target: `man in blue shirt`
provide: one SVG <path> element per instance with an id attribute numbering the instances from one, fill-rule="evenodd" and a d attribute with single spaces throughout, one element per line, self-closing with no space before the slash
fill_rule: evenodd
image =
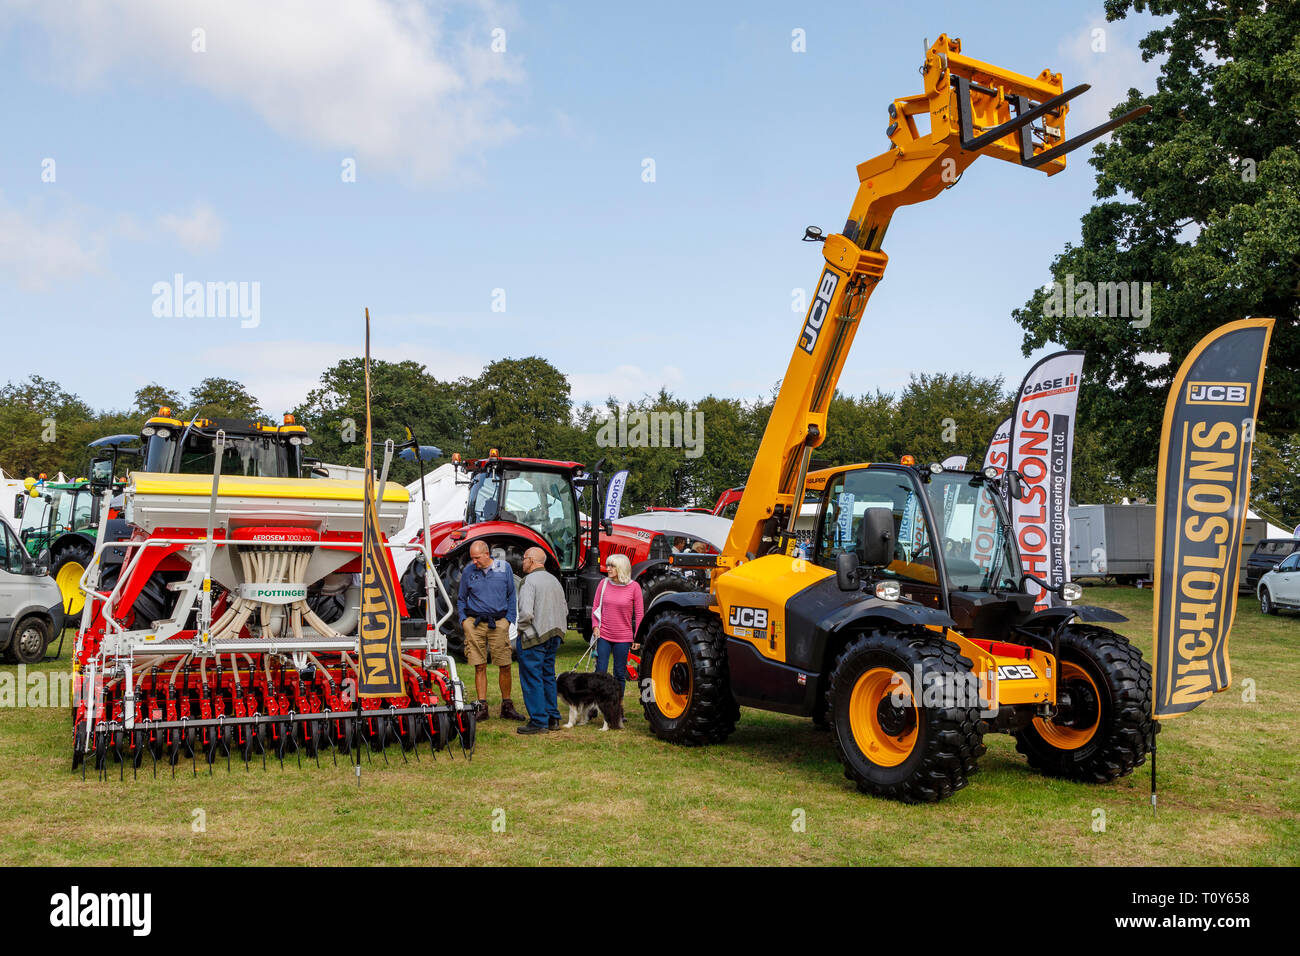
<path id="1" fill-rule="evenodd" d="M 493 559 L 486 543 L 478 539 L 470 545 L 470 562 L 462 572 L 457 603 L 460 621 L 465 637 L 466 660 L 475 668 L 476 706 L 477 716 L 480 721 L 488 719 L 489 715 L 486 699 L 488 661 L 497 666 L 502 702 L 500 714 L 505 719 L 524 721 L 525 717 L 517 712 L 512 703 L 511 649 L 509 639 L 509 627 L 516 622 L 516 591 L 513 571 L 506 561 Z"/>

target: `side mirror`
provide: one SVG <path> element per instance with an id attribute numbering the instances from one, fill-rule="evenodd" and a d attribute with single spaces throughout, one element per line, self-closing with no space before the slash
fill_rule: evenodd
<path id="1" fill-rule="evenodd" d="M 1018 472 L 1011 470 L 1005 471 L 1005 476 L 1011 500 L 1020 500 L 1023 496 L 1023 486 L 1022 479 Z"/>
<path id="2" fill-rule="evenodd" d="M 14 512 L 15 518 L 21 518 L 23 514 L 26 498 L 24 494 L 20 493 L 15 495 L 14 508 Z"/>
<path id="3" fill-rule="evenodd" d="M 838 588 L 843 591 L 855 591 L 859 586 L 859 560 L 857 554 L 851 551 L 838 554 L 836 560 L 836 579 Z"/>
<path id="4" fill-rule="evenodd" d="M 89 470 L 90 482 L 93 487 L 101 488 L 112 483 L 113 477 L 113 460 L 109 458 L 95 458 L 90 463 Z"/>
<path id="5" fill-rule="evenodd" d="M 605 519 L 607 520 L 602 520 L 601 524 L 604 534 L 613 536 L 613 521 Z"/>
<path id="6" fill-rule="evenodd" d="M 329 471 L 325 468 L 318 465 L 310 467 L 310 473 L 313 477 L 320 478 L 324 478 L 328 479 L 330 475 Z"/>
<path id="7" fill-rule="evenodd" d="M 862 564 L 868 567 L 884 567 L 892 561 L 894 553 L 894 520 L 892 511 L 886 507 L 867 508 L 863 515 L 859 530 L 858 555 Z"/>

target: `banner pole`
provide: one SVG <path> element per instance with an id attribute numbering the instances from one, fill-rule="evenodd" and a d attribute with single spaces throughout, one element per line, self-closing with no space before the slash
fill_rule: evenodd
<path id="1" fill-rule="evenodd" d="M 1153 819 L 1156 815 L 1157 809 L 1157 789 L 1156 756 L 1157 749 L 1156 740 L 1156 734 L 1153 728 L 1151 736 L 1151 794 L 1150 799 L 1153 815 Z"/>

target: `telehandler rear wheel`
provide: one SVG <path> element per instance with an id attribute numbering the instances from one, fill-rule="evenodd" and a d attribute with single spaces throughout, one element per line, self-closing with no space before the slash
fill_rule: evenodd
<path id="1" fill-rule="evenodd" d="M 1067 627 L 1061 639 L 1061 698 L 1057 715 L 1048 721 L 1037 717 L 1016 735 L 1016 746 L 1033 768 L 1049 775 L 1081 782 L 1107 783 L 1127 774 L 1144 762 L 1155 726 L 1152 716 L 1152 671 L 1139 650 L 1120 635 L 1101 627 L 1073 624 Z"/>
<path id="2" fill-rule="evenodd" d="M 671 610 L 657 615 L 646 632 L 640 672 L 651 683 L 642 692 L 644 715 L 655 735 L 670 742 L 693 746 L 722 742 L 734 731 L 739 709 L 731 692 L 726 653 L 726 640 L 716 615 L 704 610 L 693 612 Z"/>
<path id="3" fill-rule="evenodd" d="M 958 647 L 928 632 L 875 630 L 850 642 L 836 662 L 827 695 L 828 712 L 837 752 L 848 776 L 862 792 L 909 802 L 937 802 L 964 787 L 984 750 L 979 720 L 978 688 L 968 659 L 960 655 Z"/>

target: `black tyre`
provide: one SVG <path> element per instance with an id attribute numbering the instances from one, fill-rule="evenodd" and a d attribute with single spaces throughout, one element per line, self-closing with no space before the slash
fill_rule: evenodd
<path id="1" fill-rule="evenodd" d="M 401 582 L 405 602 L 410 615 L 428 620 L 425 582 L 426 574 L 423 559 L 418 557 L 403 574 Z M 440 630 L 448 643 L 448 652 L 461 662 L 465 662 L 464 647 L 464 636 L 457 614 L 453 612 Z M 462 562 L 451 560 L 442 563 L 437 569 L 444 588 L 453 604 L 457 598 L 463 566 Z"/>
<path id="2" fill-rule="evenodd" d="M 969 660 L 953 644 L 930 632 L 877 630 L 853 639 L 836 660 L 827 694 L 827 712 L 837 752 L 847 775 L 862 792 L 910 803 L 939 801 L 963 788 L 984 750 L 979 713 L 978 685 Z M 917 705 L 914 684 L 919 678 L 921 703 Z M 925 704 L 933 696 L 938 702 Z"/>
<path id="3" fill-rule="evenodd" d="M 664 593 L 683 592 L 692 592 L 702 590 L 701 586 L 695 581 L 682 574 L 678 571 L 665 569 L 653 574 L 648 574 L 642 577 L 639 582 L 642 592 L 644 608 L 648 610 L 655 599 Z"/>
<path id="4" fill-rule="evenodd" d="M 28 616 L 20 620 L 15 624 L 11 633 L 8 652 L 17 663 L 30 665 L 39 662 L 44 658 L 51 636 L 50 625 L 36 616 Z"/>
<path id="5" fill-rule="evenodd" d="M 1062 635 L 1059 712 L 1051 721 L 1036 718 L 1016 735 L 1016 746 L 1033 768 L 1050 775 L 1080 782 L 1107 783 L 1131 772 L 1144 761 L 1158 726 L 1152 719 L 1152 670 L 1138 649 L 1122 636 L 1101 627 L 1071 624 Z"/>
<path id="6" fill-rule="evenodd" d="M 644 715 L 656 737 L 675 743 L 694 746 L 723 742 L 734 730 L 740 713 L 730 687 L 725 638 L 718 618 L 706 609 L 694 612 L 668 610 L 657 615 L 647 629 L 642 651 L 640 672 L 643 680 L 649 679 L 648 693 L 642 692 Z"/>
<path id="7" fill-rule="evenodd" d="M 346 591 L 326 591 L 318 587 L 314 590 L 308 592 L 307 601 L 308 607 L 327 624 L 333 623 L 341 618 L 346 608 Z"/>
<path id="8" fill-rule="evenodd" d="M 153 623 L 170 618 L 179 594 L 168 589 L 168 583 L 183 579 L 184 573 L 155 571 L 146 582 L 133 604 L 129 615 L 123 615 L 119 612 L 118 617 L 131 627 L 138 629 L 149 628 Z M 100 590 L 111 592 L 116 585 L 122 568 L 120 564 L 103 566 L 100 578 Z"/>
<path id="9" fill-rule="evenodd" d="M 70 615 L 80 614 L 84 603 L 84 595 L 80 588 L 81 577 L 93 559 L 94 551 L 90 544 L 78 537 L 59 547 L 48 572 L 59 587 L 65 611 Z"/>
<path id="10" fill-rule="evenodd" d="M 1259 590 L 1259 600 L 1261 612 L 1266 615 L 1276 615 L 1278 612 L 1278 607 L 1272 600 L 1270 592 L 1266 586 L 1261 586 Z"/>

